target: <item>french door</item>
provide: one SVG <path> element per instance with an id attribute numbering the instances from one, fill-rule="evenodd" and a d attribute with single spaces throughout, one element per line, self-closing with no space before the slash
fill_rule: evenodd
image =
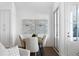
<path id="1" fill-rule="evenodd" d="M 64 29 L 65 33 L 65 37 L 64 35 L 65 39 L 65 49 L 67 50 L 64 50 L 68 53 L 65 55 L 72 56 L 79 56 L 79 7 L 78 3 L 65 3 L 64 6 L 65 4 L 64 8 L 65 6 L 65 15 L 64 13 L 65 19 L 64 17 L 65 20 L 64 21 L 65 27 L 64 25 L 65 31 Z"/>

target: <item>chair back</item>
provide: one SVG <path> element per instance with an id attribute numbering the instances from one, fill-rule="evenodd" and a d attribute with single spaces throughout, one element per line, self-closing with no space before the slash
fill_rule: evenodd
<path id="1" fill-rule="evenodd" d="M 26 49 L 30 50 L 30 52 L 38 52 L 39 48 L 38 44 L 38 40 L 37 37 L 30 37 L 25 39 L 26 43 Z"/>

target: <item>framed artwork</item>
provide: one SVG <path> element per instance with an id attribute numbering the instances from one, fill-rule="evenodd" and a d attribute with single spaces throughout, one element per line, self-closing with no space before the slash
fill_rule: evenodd
<path id="1" fill-rule="evenodd" d="M 30 34 L 34 33 L 39 34 L 44 34 L 48 33 L 48 21 L 46 20 L 26 20 L 26 19 L 22 21 L 22 34 Z"/>

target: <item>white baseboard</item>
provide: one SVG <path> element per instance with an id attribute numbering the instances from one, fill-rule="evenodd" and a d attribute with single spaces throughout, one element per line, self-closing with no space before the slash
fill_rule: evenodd
<path id="1" fill-rule="evenodd" d="M 58 55 L 61 56 L 59 52 L 57 52 L 57 51 L 53 46 L 53 48 Z"/>

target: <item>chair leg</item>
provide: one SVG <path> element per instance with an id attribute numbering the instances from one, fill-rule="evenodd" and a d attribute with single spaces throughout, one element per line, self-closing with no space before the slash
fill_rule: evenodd
<path id="1" fill-rule="evenodd" d="M 35 56 L 37 56 L 37 53 L 35 51 Z"/>

